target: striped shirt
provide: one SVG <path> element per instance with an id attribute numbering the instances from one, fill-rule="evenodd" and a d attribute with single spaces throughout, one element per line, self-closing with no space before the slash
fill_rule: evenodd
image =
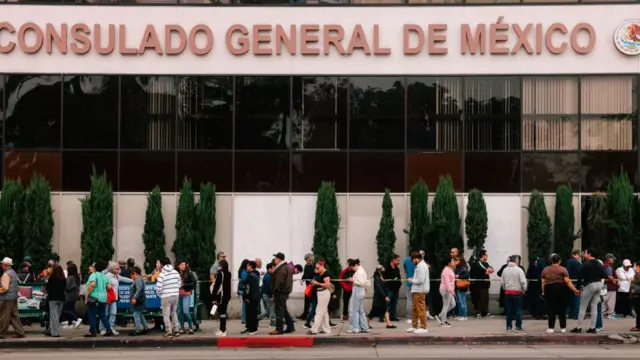
<path id="1" fill-rule="evenodd" d="M 156 289 L 157 295 L 161 298 L 166 298 L 172 296 L 178 296 L 181 283 L 181 279 L 179 273 L 174 269 L 172 265 L 165 265 L 163 268 L 161 273 L 156 282 Z"/>

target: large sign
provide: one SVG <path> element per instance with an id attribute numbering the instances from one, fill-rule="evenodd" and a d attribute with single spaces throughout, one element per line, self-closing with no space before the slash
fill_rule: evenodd
<path id="1" fill-rule="evenodd" d="M 150 7 L 42 6 L 8 5 L 0 6 L 0 72 L 105 74 L 112 73 L 147 74 L 351 74 L 414 74 L 586 73 L 635 72 L 640 71 L 640 58 L 632 56 L 640 53 L 636 43 L 640 34 L 637 20 L 629 20 L 630 15 L 640 18 L 640 5 L 610 5 L 443 7 L 327 7 L 320 8 L 276 7 L 246 8 L 202 7 Z"/>

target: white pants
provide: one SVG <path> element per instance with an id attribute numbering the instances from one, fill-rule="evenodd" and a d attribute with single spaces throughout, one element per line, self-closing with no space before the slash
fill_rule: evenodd
<path id="1" fill-rule="evenodd" d="M 442 310 L 439 317 L 442 322 L 446 322 L 447 320 L 447 314 L 450 310 L 454 309 L 456 305 L 455 296 L 449 292 L 444 290 L 440 290 L 441 296 L 442 294 L 443 305 Z"/>
<path id="2" fill-rule="evenodd" d="M 322 332 L 326 334 L 330 334 L 331 329 L 329 319 L 328 307 L 331 295 L 330 290 L 323 290 L 317 292 L 317 297 L 316 310 L 314 319 L 314 323 L 310 331 L 315 334 L 315 333 Z"/>

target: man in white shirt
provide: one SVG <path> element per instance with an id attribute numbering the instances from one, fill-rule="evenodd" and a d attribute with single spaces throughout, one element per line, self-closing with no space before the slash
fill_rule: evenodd
<path id="1" fill-rule="evenodd" d="M 406 330 L 409 332 L 420 334 L 427 333 L 426 314 L 426 302 L 425 304 L 426 295 L 430 289 L 429 269 L 421 254 L 417 252 L 414 252 L 410 255 L 412 260 L 416 265 L 414 275 L 413 277 L 407 280 L 411 283 L 412 307 L 412 327 Z M 420 323 L 420 328 L 418 328 L 418 320 Z"/>
<path id="2" fill-rule="evenodd" d="M 616 276 L 619 285 L 617 290 L 616 303 L 616 307 L 615 311 L 617 315 L 626 317 L 628 316 L 632 316 L 632 307 L 630 293 L 630 281 L 634 278 L 635 274 L 631 261 L 629 259 L 625 259 L 621 267 L 616 270 Z"/>

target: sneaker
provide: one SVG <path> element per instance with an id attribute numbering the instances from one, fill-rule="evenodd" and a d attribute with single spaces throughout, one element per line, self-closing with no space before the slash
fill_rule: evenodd
<path id="1" fill-rule="evenodd" d="M 407 319 L 406 322 L 408 324 L 412 324 L 412 319 Z"/>
<path id="2" fill-rule="evenodd" d="M 347 316 L 343 316 L 342 318 L 342 322 L 347 322 L 349 319 L 349 317 Z"/>
<path id="3" fill-rule="evenodd" d="M 566 329 L 564 328 L 562 328 L 561 331 L 561 333 L 566 333 Z"/>
<path id="4" fill-rule="evenodd" d="M 106 330 L 102 330 L 101 332 L 100 330 L 100 335 L 103 336 L 106 334 Z"/>
<path id="5" fill-rule="evenodd" d="M 180 332 L 179 331 L 175 331 L 173 335 L 175 336 L 173 337 L 179 337 L 180 336 Z"/>
<path id="6" fill-rule="evenodd" d="M 194 334 L 194 330 L 193 329 L 189 329 L 187 333 L 189 335 L 193 335 Z"/>
<path id="7" fill-rule="evenodd" d="M 546 332 L 549 333 L 554 333 L 554 329 L 547 329 Z"/>
<path id="8" fill-rule="evenodd" d="M 453 326 L 447 321 L 445 321 L 441 323 L 441 326 L 447 328 L 449 328 Z"/>
<path id="9" fill-rule="evenodd" d="M 352 334 L 357 334 L 361 332 L 356 330 L 351 329 L 347 331 L 347 333 Z"/>
<path id="10" fill-rule="evenodd" d="M 596 332 L 601 332 L 605 329 L 602 328 L 596 328 Z"/>
<path id="11" fill-rule="evenodd" d="M 495 315 L 490 314 L 492 313 L 487 313 L 484 317 L 491 318 Z"/>
<path id="12" fill-rule="evenodd" d="M 424 334 L 428 333 L 428 330 L 426 329 L 419 328 L 421 329 L 417 329 L 413 332 L 416 334 Z"/>
<path id="13" fill-rule="evenodd" d="M 417 329 L 412 327 L 409 328 L 405 330 L 409 333 L 415 333 Z"/>
<path id="14" fill-rule="evenodd" d="M 244 330 L 240 332 L 241 335 L 245 335 L 249 333 L 249 330 L 247 329 Z"/>
<path id="15" fill-rule="evenodd" d="M 441 326 L 443 323 L 438 315 L 437 316 L 436 314 L 435 319 Z"/>
<path id="16" fill-rule="evenodd" d="M 427 315 L 427 319 L 432 320 L 434 320 L 434 317 L 429 314 Z"/>
<path id="17" fill-rule="evenodd" d="M 607 319 L 616 320 L 618 319 L 618 316 L 614 314 L 609 314 L 611 315 L 607 316 Z"/>
<path id="18" fill-rule="evenodd" d="M 516 327 L 514 331 L 514 332 L 521 333 L 526 331 L 522 328 L 520 328 Z"/>
<path id="19" fill-rule="evenodd" d="M 311 325 L 306 323 L 302 326 L 306 329 L 311 329 Z"/>
<path id="20" fill-rule="evenodd" d="M 258 334 L 258 332 L 256 329 L 255 331 L 251 331 L 246 334 L 248 335 L 254 335 Z"/>
<path id="21" fill-rule="evenodd" d="M 508 327 L 507 326 L 506 331 L 509 332 L 513 331 L 512 327 Z"/>
<path id="22" fill-rule="evenodd" d="M 459 321 L 467 321 L 467 317 L 460 317 L 456 320 Z"/>
<path id="23" fill-rule="evenodd" d="M 162 335 L 166 338 L 172 338 L 174 337 L 173 333 L 166 332 Z"/>
<path id="24" fill-rule="evenodd" d="M 60 328 L 65 329 L 70 329 L 73 327 L 70 325 L 64 325 Z"/>
<path id="25" fill-rule="evenodd" d="M 79 319 L 75 322 L 74 327 L 74 328 L 78 328 L 82 323 L 82 319 L 81 318 L 77 318 Z"/>
<path id="26" fill-rule="evenodd" d="M 596 334 L 597 332 L 598 331 L 594 328 L 590 328 L 585 332 L 591 334 Z"/>
<path id="27" fill-rule="evenodd" d="M 113 335 L 117 335 L 115 336 L 119 335 L 119 332 L 114 329 L 112 329 L 112 331 Z"/>
<path id="28" fill-rule="evenodd" d="M 481 314 L 477 314 L 476 317 L 476 319 L 478 319 L 482 318 L 482 315 Z"/>
<path id="29" fill-rule="evenodd" d="M 573 329 L 569 332 L 574 333 L 582 333 L 582 328 L 577 327 Z"/>

